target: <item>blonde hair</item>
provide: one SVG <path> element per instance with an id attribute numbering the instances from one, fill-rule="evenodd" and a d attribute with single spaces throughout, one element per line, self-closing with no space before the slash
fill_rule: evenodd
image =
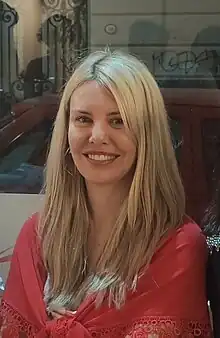
<path id="1" fill-rule="evenodd" d="M 132 56 L 116 51 L 111 52 L 109 50 L 92 53 L 78 65 L 65 88 L 56 119 L 47 163 L 45 193 L 45 202 L 40 224 L 40 233 L 42 237 L 42 248 L 44 261 L 50 277 L 50 302 L 57 302 L 70 308 L 76 299 L 82 299 L 88 292 L 95 294 L 97 302 L 101 303 L 107 294 L 110 303 L 120 308 L 126 299 L 126 291 L 135 288 L 138 274 L 143 266 L 147 268 L 163 236 L 170 230 L 177 228 L 181 224 L 185 208 L 185 199 L 171 138 L 168 121 L 168 117 L 165 110 L 163 99 L 157 84 L 145 65 Z M 68 151 L 68 140 L 67 136 L 69 115 L 69 104 L 72 93 L 85 82 L 94 80 L 109 90 L 115 99 L 125 125 L 133 136 L 137 149 L 137 159 L 135 171 L 129 193 L 122 206 L 116 223 L 112 225 L 112 232 L 101 256 L 94 274 L 90 273 L 87 264 L 88 235 L 90 222 L 90 212 L 84 179 L 77 170 Z"/>

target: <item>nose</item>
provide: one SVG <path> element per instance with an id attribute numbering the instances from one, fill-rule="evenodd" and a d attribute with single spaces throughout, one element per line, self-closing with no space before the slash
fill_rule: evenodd
<path id="1" fill-rule="evenodd" d="M 108 143 L 108 129 L 105 123 L 97 122 L 93 124 L 93 126 L 91 134 L 89 141 L 91 143 L 97 143 L 95 144 L 102 143 Z"/>

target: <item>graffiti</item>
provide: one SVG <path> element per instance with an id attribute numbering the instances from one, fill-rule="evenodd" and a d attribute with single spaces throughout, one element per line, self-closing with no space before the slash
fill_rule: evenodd
<path id="1" fill-rule="evenodd" d="M 205 50 L 197 54 L 192 51 L 180 51 L 182 52 L 169 51 L 155 52 L 152 56 L 154 73 L 157 73 L 159 69 L 166 73 L 168 72 L 171 73 L 179 72 L 180 71 L 186 75 L 192 73 L 198 73 L 200 67 L 204 67 L 204 68 L 208 69 L 212 68 L 215 63 L 220 63 L 220 55 L 215 51 L 209 50 Z M 216 67 L 217 70 L 220 67 Z"/>

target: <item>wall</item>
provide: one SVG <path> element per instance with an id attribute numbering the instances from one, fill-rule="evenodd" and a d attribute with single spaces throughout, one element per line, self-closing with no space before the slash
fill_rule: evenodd
<path id="1" fill-rule="evenodd" d="M 34 213 L 39 210 L 41 204 L 42 198 L 40 195 L 29 195 L 21 194 L 23 195 L 5 194 L 0 194 L 0 211 L 1 215 L 0 230 L 0 252 L 7 248 L 13 247 L 17 236 L 23 224 L 28 217 Z M 9 263 L 4 263 L 0 265 L 0 275 L 5 281 L 8 271 Z"/>
<path id="2" fill-rule="evenodd" d="M 91 50 L 95 50 L 103 48 L 107 45 L 134 53 L 147 62 L 148 66 L 153 73 L 158 76 L 170 75 L 179 75 L 180 72 L 186 72 L 196 71 L 191 67 L 196 67 L 201 60 L 207 63 L 208 56 L 204 51 L 207 44 L 216 43 L 220 44 L 220 33 L 219 29 L 209 30 L 209 32 L 204 33 L 199 42 L 202 47 L 193 48 L 193 53 L 191 53 L 192 48 L 192 44 L 198 32 L 210 26 L 219 26 L 220 4 L 218 0 L 203 1 L 199 0 L 156 0 L 152 1 L 140 0 L 133 1 L 121 0 L 101 1 L 103 0 L 91 0 L 91 29 L 90 34 Z M 182 69 L 177 68 L 177 63 L 182 65 Z M 161 58 L 161 52 L 167 51 Z"/>

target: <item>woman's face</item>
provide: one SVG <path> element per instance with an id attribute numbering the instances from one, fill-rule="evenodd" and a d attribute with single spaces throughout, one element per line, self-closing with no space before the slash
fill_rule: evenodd
<path id="1" fill-rule="evenodd" d="M 84 177 L 87 182 L 91 182 L 99 184 L 113 183 L 130 176 L 136 157 L 136 147 L 131 136 L 125 128 L 116 103 L 113 97 L 105 88 L 101 86 L 95 81 L 90 81 L 77 88 L 72 95 L 70 102 L 70 113 L 68 135 L 69 145 L 73 160 L 80 173 Z"/>

